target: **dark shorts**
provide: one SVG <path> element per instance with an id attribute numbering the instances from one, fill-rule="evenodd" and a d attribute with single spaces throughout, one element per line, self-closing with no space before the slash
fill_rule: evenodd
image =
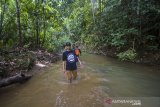
<path id="1" fill-rule="evenodd" d="M 77 67 L 72 68 L 66 67 L 66 70 L 72 71 L 77 70 Z"/>

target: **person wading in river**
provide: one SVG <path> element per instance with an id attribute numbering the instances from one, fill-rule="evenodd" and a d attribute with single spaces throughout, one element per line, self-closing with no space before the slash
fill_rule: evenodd
<path id="1" fill-rule="evenodd" d="M 81 66 L 81 62 L 77 56 L 76 56 L 74 51 L 72 50 L 71 49 L 71 43 L 67 42 L 65 46 L 66 47 L 66 51 L 62 53 L 64 54 L 62 55 L 63 63 L 63 70 L 66 76 L 70 83 L 72 83 L 72 79 L 76 79 L 77 75 L 77 63 L 76 65 L 77 59 L 80 63 Z"/>
<path id="2" fill-rule="evenodd" d="M 75 53 L 78 58 L 81 54 L 81 51 L 77 45 L 74 50 Z"/>

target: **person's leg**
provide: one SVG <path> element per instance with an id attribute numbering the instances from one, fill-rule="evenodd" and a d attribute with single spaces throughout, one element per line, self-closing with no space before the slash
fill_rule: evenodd
<path id="1" fill-rule="evenodd" d="M 77 77 L 77 70 L 73 70 L 75 71 L 72 71 L 74 81 Z"/>
<path id="2" fill-rule="evenodd" d="M 72 82 L 72 72 L 70 71 L 66 71 L 67 79 L 71 84 Z"/>

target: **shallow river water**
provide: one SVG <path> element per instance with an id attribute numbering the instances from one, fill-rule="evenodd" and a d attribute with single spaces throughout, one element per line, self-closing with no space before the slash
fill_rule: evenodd
<path id="1" fill-rule="evenodd" d="M 41 71 L 32 77 L 30 80 L 23 84 L 18 84 L 7 87 L 0 89 L 0 107 L 160 107 L 160 74 L 157 68 L 150 67 L 131 63 L 122 62 L 115 59 L 101 56 L 97 55 L 88 54 L 84 54 L 81 58 L 84 67 L 82 68 L 79 67 L 78 74 L 78 78 L 71 84 L 67 83 L 67 82 L 62 71 L 62 63 L 61 61 L 54 63 L 48 67 L 41 69 Z"/>

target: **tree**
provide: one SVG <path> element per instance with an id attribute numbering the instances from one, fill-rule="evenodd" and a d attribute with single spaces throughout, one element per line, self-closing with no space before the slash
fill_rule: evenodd
<path id="1" fill-rule="evenodd" d="M 19 0 L 15 0 L 16 5 L 16 9 L 17 21 L 17 34 L 19 37 L 19 44 L 17 45 L 21 46 L 22 44 L 22 40 L 21 27 L 20 17 L 20 13 Z"/>
<path id="2" fill-rule="evenodd" d="M 6 9 L 6 0 L 3 1 L 1 0 L 1 11 L 0 24 L 0 37 L 2 37 L 2 32 L 4 27 L 3 24 L 4 20 L 4 16 Z"/>

